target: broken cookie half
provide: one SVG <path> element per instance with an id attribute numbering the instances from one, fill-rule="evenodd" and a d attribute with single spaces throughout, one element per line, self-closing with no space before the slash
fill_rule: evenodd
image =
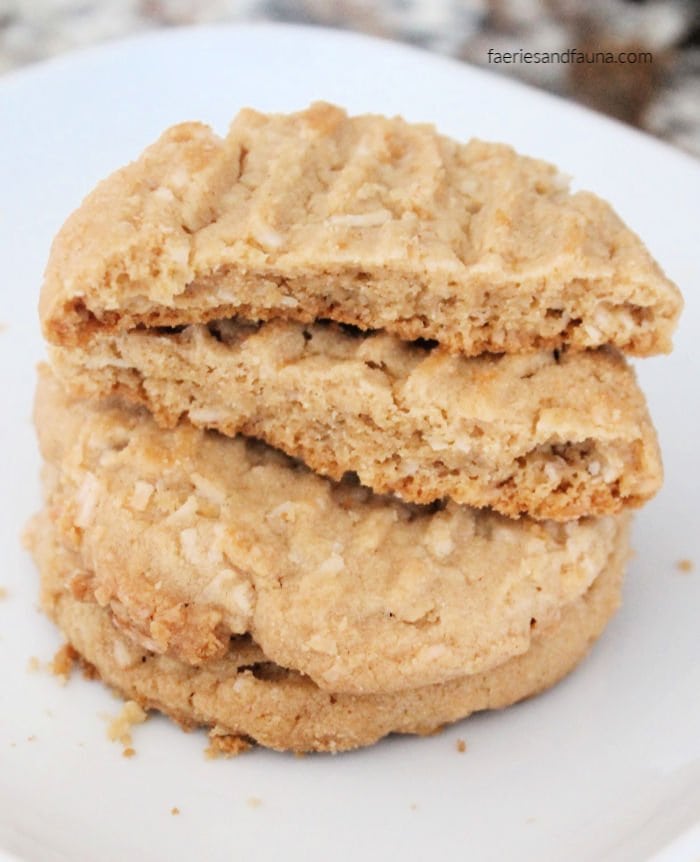
<path id="1" fill-rule="evenodd" d="M 406 342 L 385 333 L 366 333 L 333 324 L 300 324 L 281 320 L 256 324 L 235 319 L 175 328 L 140 328 L 130 331 L 97 331 L 86 345 L 51 349 L 54 370 L 75 395 L 98 397 L 114 395 L 147 407 L 164 428 L 183 420 L 233 436 L 239 433 L 265 440 L 323 475 L 339 480 L 347 473 L 355 473 L 361 483 L 379 493 L 392 493 L 409 502 L 428 503 L 447 498 L 476 507 L 488 506 L 507 515 L 563 520 L 615 512 L 643 503 L 659 489 L 663 474 L 655 433 L 632 369 L 614 349 L 465 357 L 451 354 L 432 342 Z"/>
<path id="2" fill-rule="evenodd" d="M 124 332 L 139 326 L 181 326 L 237 316 L 260 320 L 276 317 L 306 323 L 322 318 L 392 333 L 404 339 L 435 338 L 447 349 L 470 356 L 485 352 L 522 352 L 568 345 L 578 349 L 610 344 L 637 356 L 668 352 L 682 300 L 676 287 L 665 277 L 642 243 L 603 200 L 587 192 L 570 193 L 567 181 L 549 164 L 519 155 L 508 146 L 473 140 L 464 145 L 438 134 L 433 127 L 372 115 L 350 117 L 338 107 L 320 103 L 294 115 L 268 115 L 242 110 L 223 139 L 203 124 L 187 123 L 168 130 L 141 157 L 100 184 L 62 228 L 53 244 L 40 303 L 45 336 L 56 344 L 84 344 L 96 332 Z"/>

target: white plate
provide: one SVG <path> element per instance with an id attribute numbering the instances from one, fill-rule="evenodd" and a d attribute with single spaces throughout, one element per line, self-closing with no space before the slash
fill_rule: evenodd
<path id="1" fill-rule="evenodd" d="M 169 31 L 88 51 L 21 72 L 0 82 L 2 154 L 0 177 L 1 308 L 3 490 L 1 583 L 10 594 L 0 605 L 0 847 L 30 861 L 87 860 L 375 859 L 626 860 L 652 857 L 695 860 L 700 849 L 700 653 L 698 635 L 700 572 L 682 574 L 674 565 L 682 557 L 700 561 L 696 491 L 699 459 L 698 360 L 691 341 L 700 331 L 697 215 L 700 198 L 700 166 L 658 142 L 584 110 L 482 71 L 386 42 L 317 29 L 253 26 Z M 185 119 L 204 119 L 221 131 L 240 106 L 293 110 L 319 97 L 337 101 L 353 111 L 372 110 L 433 122 L 450 135 L 509 141 L 524 152 L 549 159 L 615 205 L 684 290 L 688 302 L 672 356 L 640 362 L 640 375 L 660 432 L 668 474 L 663 492 L 639 515 L 624 607 L 583 667 L 554 691 L 504 712 L 477 716 L 431 739 L 395 738 L 357 754 L 295 758 L 259 750 L 232 761 L 206 762 L 204 733 L 183 734 L 161 717 L 135 730 L 136 757 L 128 761 L 106 738 L 103 713 L 117 714 L 120 705 L 101 685 L 74 679 L 63 689 L 46 673 L 27 673 L 28 657 L 49 658 L 60 640 L 36 609 L 37 578 L 32 563 L 18 545 L 19 530 L 39 504 L 38 459 L 29 419 L 35 362 L 43 353 L 34 309 L 50 239 L 68 213 L 99 178 L 133 157 L 167 125 Z M 455 751 L 459 736 L 469 743 L 466 754 Z"/>

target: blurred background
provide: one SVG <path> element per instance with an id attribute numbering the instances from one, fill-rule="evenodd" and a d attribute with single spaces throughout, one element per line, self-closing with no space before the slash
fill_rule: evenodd
<path id="1" fill-rule="evenodd" d="M 579 102 L 645 130 L 700 157 L 700 0 L 421 0 L 0 0 L 0 71 L 5 72 L 73 49 L 158 28 L 203 24 L 270 21 L 300 23 L 345 29 L 406 42 L 520 79 Z M 652 62 L 612 63 L 489 63 L 488 49 L 501 53 L 518 51 L 543 52 L 563 51 L 652 52 Z"/>

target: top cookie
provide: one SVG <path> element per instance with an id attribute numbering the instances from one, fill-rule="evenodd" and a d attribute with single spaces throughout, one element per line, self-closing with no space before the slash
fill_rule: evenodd
<path id="1" fill-rule="evenodd" d="M 604 201 L 587 192 L 569 193 L 565 181 L 552 165 L 518 155 L 510 147 L 473 140 L 463 145 L 440 135 L 431 127 L 373 115 L 350 117 L 338 107 L 319 103 L 298 114 L 266 116 L 251 110 L 241 111 L 223 140 L 202 124 L 188 123 L 170 129 L 136 161 L 99 184 L 59 232 L 51 251 L 40 307 L 45 334 L 53 343 L 83 343 L 95 329 L 127 329 L 140 325 L 171 326 L 242 315 L 254 320 L 281 317 L 306 322 L 322 317 L 368 329 L 383 329 L 407 339 L 433 338 L 457 353 L 520 352 L 566 345 L 582 349 L 609 343 L 638 356 L 668 351 L 681 304 L 680 292 L 663 274 L 640 241 Z"/>

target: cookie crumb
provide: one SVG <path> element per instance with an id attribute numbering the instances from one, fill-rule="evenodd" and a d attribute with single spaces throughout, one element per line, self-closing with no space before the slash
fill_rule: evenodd
<path id="1" fill-rule="evenodd" d="M 37 656 L 30 656 L 27 663 L 27 672 L 33 673 L 37 672 L 41 670 L 41 663 Z"/>
<path id="2" fill-rule="evenodd" d="M 172 807 L 170 811 L 171 815 L 176 816 L 180 814 L 180 809 L 177 807 Z"/>
<path id="3" fill-rule="evenodd" d="M 137 702 L 131 700 L 124 703 L 123 707 L 119 715 L 113 718 L 107 730 L 107 734 L 110 741 L 119 741 L 124 747 L 123 756 L 127 757 L 131 757 L 136 753 L 132 746 L 131 728 L 143 722 L 147 719 L 148 715 Z"/>
<path id="4" fill-rule="evenodd" d="M 2 586 L 0 586 L 0 601 L 5 600 L 8 596 L 8 592 L 6 588 Z"/>
<path id="5" fill-rule="evenodd" d="M 459 753 L 464 753 L 467 749 L 467 745 L 464 739 L 459 738 L 456 742 L 456 748 Z"/>
<path id="6" fill-rule="evenodd" d="M 251 808 L 257 808 L 262 805 L 262 801 L 259 797 L 252 796 L 247 799 L 247 805 Z"/>
<path id="7" fill-rule="evenodd" d="M 79 661 L 82 677 L 86 680 L 95 680 L 100 679 L 99 674 L 95 666 L 82 657 L 79 657 Z"/>
<path id="8" fill-rule="evenodd" d="M 413 811 L 417 810 L 418 806 L 417 803 L 414 802 L 409 805 L 410 810 L 414 810 Z"/>
<path id="9" fill-rule="evenodd" d="M 32 742 L 36 741 L 37 738 L 36 735 L 31 735 L 27 737 L 27 742 Z"/>
<path id="10" fill-rule="evenodd" d="M 61 680 L 62 684 L 65 684 L 70 676 L 74 666 L 80 656 L 70 643 L 66 643 L 56 652 L 53 659 L 49 665 L 49 670 Z"/>
<path id="11" fill-rule="evenodd" d="M 694 569 L 694 564 L 692 560 L 685 558 L 677 561 L 676 566 L 677 570 L 683 573 L 691 573 Z"/>
<path id="12" fill-rule="evenodd" d="M 238 756 L 251 748 L 251 743 L 239 736 L 231 735 L 211 735 L 209 745 L 204 752 L 206 758 L 212 760 L 221 757 L 230 758 Z"/>

